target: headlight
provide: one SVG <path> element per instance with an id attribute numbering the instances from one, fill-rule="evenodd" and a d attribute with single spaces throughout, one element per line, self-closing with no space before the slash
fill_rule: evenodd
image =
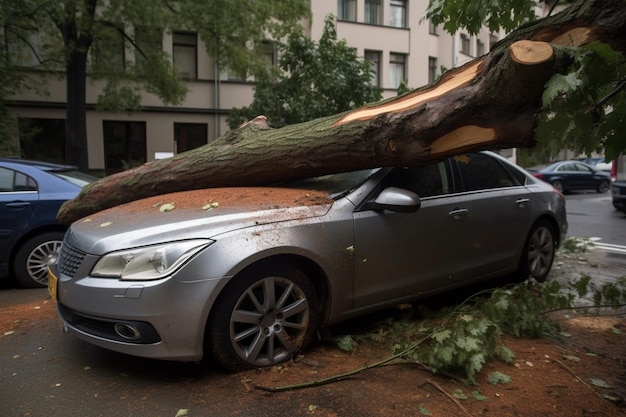
<path id="1" fill-rule="evenodd" d="M 179 268 L 182 264 L 200 251 L 215 242 L 207 239 L 181 241 L 114 252 L 104 255 L 97 263 L 91 272 L 91 276 L 101 277 L 119 278 L 123 280 L 147 280 L 158 279 L 171 274 Z"/>

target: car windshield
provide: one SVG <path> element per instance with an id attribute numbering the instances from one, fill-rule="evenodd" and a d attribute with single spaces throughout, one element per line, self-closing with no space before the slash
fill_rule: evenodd
<path id="1" fill-rule="evenodd" d="M 290 188 L 306 189 L 327 192 L 332 199 L 336 199 L 341 197 L 359 186 L 380 168 L 370 169 L 327 175 L 289 182 L 280 185 L 281 187 Z"/>
<path id="2" fill-rule="evenodd" d="M 79 171 L 48 171 L 52 174 L 82 188 L 88 184 L 98 179 L 97 178 Z"/>

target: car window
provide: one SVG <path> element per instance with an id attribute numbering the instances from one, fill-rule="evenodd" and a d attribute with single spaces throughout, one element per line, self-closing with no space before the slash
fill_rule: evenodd
<path id="1" fill-rule="evenodd" d="M 0 168 L 0 192 L 14 192 L 33 191 L 37 191 L 37 184 L 35 180 L 29 176 L 6 168 Z"/>
<path id="2" fill-rule="evenodd" d="M 582 164 L 576 163 L 575 166 L 575 170 L 582 172 L 590 173 L 591 171 L 591 169 L 587 166 Z"/>
<path id="3" fill-rule="evenodd" d="M 452 183 L 448 162 L 440 162 L 438 163 L 419 167 L 403 168 L 394 170 L 386 179 L 384 185 L 386 187 L 398 187 L 412 191 L 422 198 L 452 193 Z"/>
<path id="4" fill-rule="evenodd" d="M 495 159 L 484 154 L 477 153 L 464 155 L 455 158 L 459 167 L 463 184 L 464 191 L 470 191 L 517 186 L 519 184 L 510 174 L 507 169 Z"/>

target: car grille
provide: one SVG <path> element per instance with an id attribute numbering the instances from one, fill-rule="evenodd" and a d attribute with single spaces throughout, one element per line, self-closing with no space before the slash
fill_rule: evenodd
<path id="1" fill-rule="evenodd" d="M 71 277 L 73 277 L 87 254 L 76 249 L 64 242 L 61 247 L 57 262 L 57 266 L 60 272 Z"/>

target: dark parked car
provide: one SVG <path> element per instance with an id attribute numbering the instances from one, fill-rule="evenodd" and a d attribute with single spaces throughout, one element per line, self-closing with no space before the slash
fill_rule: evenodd
<path id="1" fill-rule="evenodd" d="M 115 207 L 75 221 L 67 232 L 56 264 L 50 266 L 49 286 L 65 329 L 83 340 L 113 350 L 142 357 L 194 361 L 210 355 L 227 369 L 268 366 L 287 360 L 314 338 L 317 328 L 411 300 L 509 274 L 545 280 L 551 268 L 556 250 L 567 229 L 564 196 L 494 153 L 478 153 L 459 156 L 418 168 L 386 168 L 335 174 L 274 187 L 205 189 L 158 196 Z"/>
<path id="2" fill-rule="evenodd" d="M 623 211 L 626 215 L 626 155 L 620 155 L 613 163 L 613 172 L 614 180 L 611 187 L 612 195 L 612 205 L 618 210 Z"/>
<path id="3" fill-rule="evenodd" d="M 611 176 L 609 172 L 598 170 L 587 164 L 579 161 L 571 160 L 557 162 L 549 165 L 545 165 L 528 168 L 528 170 L 533 176 L 551 184 L 557 190 L 561 192 L 592 190 L 601 193 L 606 193 L 611 188 Z"/>
<path id="4" fill-rule="evenodd" d="M 579 159 L 579 160 L 591 166 L 596 170 L 605 171 L 610 173 L 612 170 L 612 162 L 606 162 L 605 157 L 590 157 L 588 158 Z"/>
<path id="5" fill-rule="evenodd" d="M 77 171 L 76 167 L 42 162 L 0 157 L 0 279 L 8 278 L 12 272 L 22 287 L 45 287 L 47 283 L 47 263 L 55 259 L 67 227 L 59 223 L 56 217 L 59 208 L 63 202 L 76 196 L 84 185 L 96 178 Z"/>

